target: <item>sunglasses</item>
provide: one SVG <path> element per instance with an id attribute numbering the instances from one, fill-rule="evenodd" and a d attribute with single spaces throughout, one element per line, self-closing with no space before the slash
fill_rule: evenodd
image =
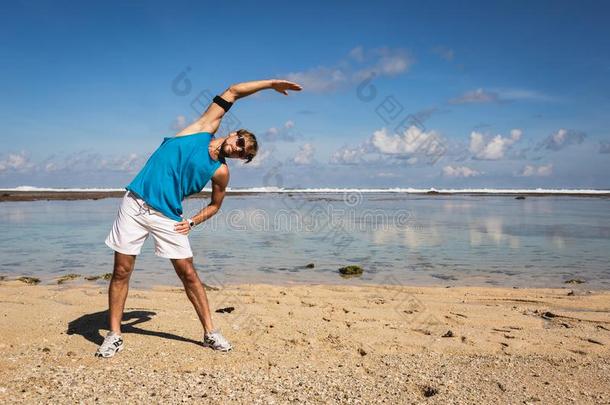
<path id="1" fill-rule="evenodd" d="M 239 152 L 238 156 L 243 159 L 247 158 L 248 162 L 252 160 L 252 156 L 251 155 L 246 153 L 245 146 L 245 140 L 244 136 L 240 134 L 241 135 L 237 135 L 236 146 L 240 148 L 240 152 Z"/>

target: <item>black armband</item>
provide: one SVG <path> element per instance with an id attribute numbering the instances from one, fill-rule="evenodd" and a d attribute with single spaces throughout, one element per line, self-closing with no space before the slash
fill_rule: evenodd
<path id="1" fill-rule="evenodd" d="M 233 104 L 232 102 L 229 102 L 225 100 L 221 97 L 217 95 L 213 98 L 213 102 L 220 106 L 226 112 L 230 109 Z"/>

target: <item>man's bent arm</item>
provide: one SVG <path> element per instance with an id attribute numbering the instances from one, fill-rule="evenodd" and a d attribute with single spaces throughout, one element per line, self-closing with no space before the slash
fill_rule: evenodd
<path id="1" fill-rule="evenodd" d="M 207 220 L 218 212 L 222 204 L 225 195 L 229 180 L 229 172 L 226 165 L 223 165 L 217 169 L 212 180 L 212 189 L 211 202 L 207 206 L 194 216 L 191 218 L 197 225 Z"/>
<path id="2" fill-rule="evenodd" d="M 239 99 L 250 95 L 262 90 L 269 89 L 273 89 L 287 96 L 289 90 L 298 91 L 302 89 L 300 85 L 289 81 L 283 80 L 269 79 L 271 80 L 265 80 L 245 82 L 232 85 L 222 93 L 221 97 L 228 102 L 233 103 Z M 220 125 L 221 120 L 225 113 L 224 109 L 215 103 L 213 101 L 198 120 L 194 122 L 177 134 L 176 136 L 183 136 L 201 132 L 215 133 Z"/>

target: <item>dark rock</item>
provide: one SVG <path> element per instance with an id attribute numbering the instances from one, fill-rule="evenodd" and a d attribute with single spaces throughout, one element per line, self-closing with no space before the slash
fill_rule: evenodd
<path id="1" fill-rule="evenodd" d="M 73 280 L 81 276 L 78 274 L 74 274 L 70 273 L 72 274 L 68 274 L 61 277 L 57 280 L 57 284 L 62 284 L 67 281 Z"/>
<path id="2" fill-rule="evenodd" d="M 570 290 L 567 294 L 569 296 L 573 296 L 575 295 L 574 291 Z"/>
<path id="3" fill-rule="evenodd" d="M 48 353 L 50 352 L 50 349 L 48 347 L 44 347 L 42 350 L 43 352 Z"/>
<path id="4" fill-rule="evenodd" d="M 422 392 L 425 398 L 426 397 L 431 397 L 439 393 L 438 389 L 430 386 L 425 386 L 424 388 L 423 386 Z"/>
<path id="5" fill-rule="evenodd" d="M 361 356 L 365 356 L 367 353 L 361 346 L 359 349 L 358 347 L 358 352 Z"/>
<path id="6" fill-rule="evenodd" d="M 113 273 L 106 273 L 101 275 L 85 276 L 84 279 L 88 281 L 95 281 L 99 279 L 102 279 L 108 281 L 112 279 Z"/>
<path id="7" fill-rule="evenodd" d="M 454 337 L 454 335 L 452 331 L 450 330 L 449 329 L 446 333 L 441 336 L 442 337 Z"/>
<path id="8" fill-rule="evenodd" d="M 351 265 L 340 268 L 339 271 L 342 275 L 352 276 L 356 275 L 360 275 L 363 273 L 363 269 L 360 266 L 356 265 Z"/>
<path id="9" fill-rule="evenodd" d="M 524 196 L 518 196 L 514 198 L 517 200 L 524 200 L 527 198 Z"/>
<path id="10" fill-rule="evenodd" d="M 542 317 L 548 319 L 555 318 L 557 315 L 549 311 L 547 311 L 541 314 Z"/>
<path id="11" fill-rule="evenodd" d="M 314 263 L 309 263 L 304 267 L 310 269 L 315 267 Z"/>
<path id="12" fill-rule="evenodd" d="M 574 279 L 570 279 L 564 282 L 567 284 L 581 284 L 586 282 L 580 279 L 576 278 Z"/>
<path id="13" fill-rule="evenodd" d="M 220 308 L 215 311 L 215 312 L 220 313 L 230 313 L 234 311 L 235 309 L 234 307 L 230 306 L 231 307 Z"/>
<path id="14" fill-rule="evenodd" d="M 27 284 L 35 284 L 33 285 L 40 283 L 41 280 L 38 278 L 34 277 L 22 276 L 23 277 L 19 277 L 17 280 L 21 281 Z"/>

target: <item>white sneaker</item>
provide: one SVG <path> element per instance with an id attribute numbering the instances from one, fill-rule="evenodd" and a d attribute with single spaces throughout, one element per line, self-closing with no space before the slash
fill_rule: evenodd
<path id="1" fill-rule="evenodd" d="M 203 346 L 212 348 L 212 349 L 225 352 L 231 350 L 232 346 L 225 337 L 221 334 L 219 330 L 215 330 L 204 335 Z"/>
<path id="2" fill-rule="evenodd" d="M 107 335 L 103 342 L 97 350 L 95 354 L 96 357 L 101 357 L 108 358 L 113 356 L 117 353 L 123 350 L 123 341 L 122 336 L 111 331 Z"/>

